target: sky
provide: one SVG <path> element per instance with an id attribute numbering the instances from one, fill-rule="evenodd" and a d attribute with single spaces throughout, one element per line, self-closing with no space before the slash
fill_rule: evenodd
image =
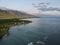
<path id="1" fill-rule="evenodd" d="M 60 0 L 0 0 L 0 7 L 3 7 L 16 10 L 22 11 L 32 14 L 39 14 L 37 13 L 42 14 L 47 14 L 51 15 L 49 14 L 54 15 L 60 15 Z"/>

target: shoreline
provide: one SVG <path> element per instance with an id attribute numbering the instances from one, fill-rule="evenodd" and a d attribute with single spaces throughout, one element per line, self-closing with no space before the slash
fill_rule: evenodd
<path id="1" fill-rule="evenodd" d="M 0 28 L 13 26 L 14 25 L 18 25 L 31 23 L 32 21 L 27 20 L 23 20 L 15 19 L 3 19 L 5 20 L 0 20 Z"/>

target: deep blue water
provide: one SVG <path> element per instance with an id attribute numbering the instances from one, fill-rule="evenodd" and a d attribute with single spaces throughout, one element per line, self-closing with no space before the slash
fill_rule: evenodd
<path id="1" fill-rule="evenodd" d="M 33 22 L 25 25 L 13 26 L 9 28 L 9 36 L 4 36 L 2 40 L 0 40 L 0 45 L 60 45 L 60 18 L 36 18 L 32 19 L 27 19 L 25 20 L 30 20 Z"/>

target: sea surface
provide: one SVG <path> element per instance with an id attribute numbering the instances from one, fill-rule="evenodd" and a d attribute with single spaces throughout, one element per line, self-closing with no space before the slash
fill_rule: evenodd
<path id="1" fill-rule="evenodd" d="M 34 18 L 32 19 L 22 19 L 25 20 L 29 20 L 33 22 L 31 23 L 22 25 L 14 26 L 10 27 L 8 32 L 9 34 L 8 35 L 4 35 L 0 40 L 0 45 L 60 45 L 60 18 Z"/>

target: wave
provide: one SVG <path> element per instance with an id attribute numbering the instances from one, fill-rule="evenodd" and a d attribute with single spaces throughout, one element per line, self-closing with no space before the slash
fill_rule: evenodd
<path id="1" fill-rule="evenodd" d="M 48 38 L 48 36 L 45 36 L 42 41 L 38 40 L 40 41 L 32 42 L 28 43 L 28 45 L 45 45 Z"/>

